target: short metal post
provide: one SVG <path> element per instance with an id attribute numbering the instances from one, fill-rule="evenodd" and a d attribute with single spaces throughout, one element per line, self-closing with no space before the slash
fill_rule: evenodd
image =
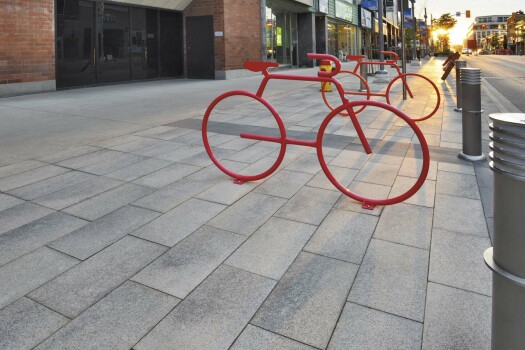
<path id="1" fill-rule="evenodd" d="M 367 65 L 363 64 L 360 67 L 360 74 L 362 78 L 363 78 L 366 82 L 368 78 Z M 360 92 L 366 92 L 368 91 L 366 86 L 364 82 L 361 79 L 360 84 Z M 360 61 L 362 60 L 364 59 L 360 59 Z"/>
<path id="2" fill-rule="evenodd" d="M 522 211 L 525 206 L 525 113 L 497 113 L 490 115 L 491 122 L 490 145 L 490 167 L 494 173 L 494 214 L 493 219 L 494 227 L 493 246 L 485 251 L 484 256 L 485 263 L 493 272 L 492 315 L 492 349 L 525 349 L 525 333 L 524 329 L 525 321 L 525 256 L 524 252 L 525 242 L 525 216 Z"/>
<path id="3" fill-rule="evenodd" d="M 481 109 L 481 72 L 479 68 L 460 68 L 460 75 L 462 94 L 462 129 L 463 151 L 457 156 L 461 159 L 475 162 L 486 161 L 486 156 L 482 153 L 481 138 L 481 116 L 483 111 Z"/>
<path id="4" fill-rule="evenodd" d="M 460 78 L 460 73 L 459 69 L 461 68 L 465 68 L 466 66 L 466 61 L 462 60 L 457 60 L 455 63 L 456 88 L 457 103 L 457 107 L 454 110 L 458 112 L 462 112 L 462 92 Z"/>

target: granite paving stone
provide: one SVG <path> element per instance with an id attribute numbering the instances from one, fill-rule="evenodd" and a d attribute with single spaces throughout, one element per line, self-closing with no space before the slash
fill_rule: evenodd
<path id="1" fill-rule="evenodd" d="M 147 159 L 112 172 L 105 175 L 107 177 L 113 178 L 118 180 L 127 181 L 132 181 L 161 169 L 173 163 L 172 162 L 160 159 L 152 158 L 147 158 Z"/>
<path id="2" fill-rule="evenodd" d="M 68 168 L 77 169 L 88 166 L 88 165 L 116 157 L 123 154 L 119 152 L 111 150 L 104 149 L 79 156 L 58 162 L 57 165 Z"/>
<path id="3" fill-rule="evenodd" d="M 184 164 L 178 163 L 174 163 L 142 177 L 135 180 L 134 179 L 134 183 L 140 184 L 146 186 L 156 188 L 161 188 L 176 181 L 196 172 L 201 169 L 200 167 Z"/>
<path id="4" fill-rule="evenodd" d="M 184 145 L 173 151 L 164 153 L 157 156 L 157 158 L 173 161 L 175 162 L 197 154 L 201 152 L 202 152 L 202 146 L 198 145 Z"/>
<path id="5" fill-rule="evenodd" d="M 423 163 L 423 159 L 411 158 L 407 157 L 404 159 L 398 174 L 399 176 L 412 177 L 419 177 L 422 167 Z M 438 162 L 436 161 L 430 160 L 429 169 L 426 180 L 437 180 L 437 174 Z"/>
<path id="6" fill-rule="evenodd" d="M 124 206 L 124 207 L 110 213 L 89 224 L 62 237 L 48 244 L 48 246 L 75 257 L 79 259 L 84 260 L 144 225 L 161 215 L 159 213 L 144 209 L 131 206 Z"/>
<path id="7" fill-rule="evenodd" d="M 304 344 L 297 342 L 293 340 L 257 327 L 249 324 L 241 334 L 233 345 L 229 350 L 271 350 L 275 349 L 288 350 L 314 350 L 314 348 Z"/>
<path id="8" fill-rule="evenodd" d="M 389 186 L 393 185 L 399 170 L 400 166 L 392 164 L 384 163 L 367 162 L 359 172 L 355 178 L 356 181 Z"/>
<path id="9" fill-rule="evenodd" d="M 319 225 L 327 214 L 337 201 L 342 193 L 333 191 L 308 187 L 304 187 L 299 191 L 274 215 L 283 218 L 316 225 Z"/>
<path id="10" fill-rule="evenodd" d="M 221 266 L 205 280 L 133 348 L 136 350 L 177 348 L 206 350 L 227 349 L 236 339 L 275 285 L 275 281 L 227 266 Z"/>
<path id="11" fill-rule="evenodd" d="M 71 171 L 65 168 L 59 167 L 52 165 L 48 165 L 21 173 L 2 178 L 0 180 L 0 191 L 6 192 L 14 189 L 20 187 L 30 184 L 53 177 Z"/>
<path id="12" fill-rule="evenodd" d="M 183 135 L 193 132 L 193 130 L 184 128 L 167 126 L 160 126 L 135 133 L 135 135 L 146 137 L 148 137 L 165 140 L 170 140 Z"/>
<path id="13" fill-rule="evenodd" d="M 304 249 L 306 251 L 356 264 L 361 264 L 364 255 L 377 224 L 378 218 L 374 216 L 340 210 L 333 210 L 327 216 L 312 237 Z"/>
<path id="14" fill-rule="evenodd" d="M 471 175 L 475 175 L 475 170 L 472 164 L 458 164 L 443 162 L 439 162 L 438 165 L 438 171 L 450 172 L 464 174 Z"/>
<path id="15" fill-rule="evenodd" d="M 28 160 L 8 165 L 2 166 L 0 168 L 0 178 L 4 178 L 10 176 L 28 171 L 34 169 L 48 165 L 46 163 L 34 160 Z"/>
<path id="16" fill-rule="evenodd" d="M 150 157 L 154 157 L 164 153 L 174 151 L 183 146 L 182 143 L 166 141 L 161 143 L 150 146 L 133 151 L 134 154 Z"/>
<path id="17" fill-rule="evenodd" d="M 264 144 L 261 142 L 250 146 L 236 153 L 228 158 L 230 160 L 237 161 L 235 162 L 253 163 L 275 151 L 275 150 L 279 148 L 277 144 Z M 221 147 L 228 144 L 228 143 L 221 145 Z"/>
<path id="18" fill-rule="evenodd" d="M 0 348 L 5 349 L 30 350 L 66 324 L 69 320 L 65 317 L 29 299 L 23 297 L 14 302 L 0 311 Z"/>
<path id="19" fill-rule="evenodd" d="M 374 238 L 415 247 L 430 250 L 430 245 L 432 226 L 433 210 L 430 208 L 402 203 L 385 207 L 382 214 L 374 234 Z"/>
<path id="20" fill-rule="evenodd" d="M 358 268 L 357 265 L 304 252 L 299 256 L 279 282 L 250 323 L 262 328 L 315 347 L 322 348 L 326 347 L 343 307 Z"/>
<path id="21" fill-rule="evenodd" d="M 492 296 L 492 272 L 486 266 L 483 261 L 483 254 L 485 250 L 491 247 L 491 243 L 489 239 L 480 237 L 466 235 L 434 228 L 432 235 L 432 250 L 430 256 L 429 281 L 430 281 L 489 296 Z"/>
<path id="22" fill-rule="evenodd" d="M 103 177 L 98 177 L 63 189 L 38 198 L 33 201 L 36 203 L 53 209 L 60 210 L 109 190 L 122 184 L 123 182 L 116 180 Z"/>
<path id="23" fill-rule="evenodd" d="M 60 212 L 56 212 L 0 235 L 0 266 L 18 258 L 42 246 L 87 224 L 87 221 L 82 220 Z"/>
<path id="24" fill-rule="evenodd" d="M 33 204 L 33 203 L 24 202 L 24 203 L 17 205 L 11 207 L 0 212 L 0 235 L 11 230 L 26 224 L 55 212 L 55 211 L 48 208 Z"/>
<path id="25" fill-rule="evenodd" d="M 154 191 L 154 189 L 147 187 L 131 183 L 127 183 L 79 203 L 65 209 L 63 211 L 72 215 L 92 221 L 97 219 L 147 195 Z"/>
<path id="26" fill-rule="evenodd" d="M 355 169 L 360 170 L 368 160 L 370 156 L 363 152 L 352 151 L 348 150 L 344 150 L 335 157 L 329 162 L 331 166 L 335 166 Z"/>
<path id="27" fill-rule="evenodd" d="M 438 175 L 436 187 L 436 193 L 465 198 L 480 199 L 480 195 L 479 190 L 477 184 L 476 176 L 457 173 L 442 171 L 438 171 Z"/>
<path id="28" fill-rule="evenodd" d="M 87 145 L 80 145 L 82 146 L 75 147 L 56 153 L 38 158 L 38 160 L 49 163 L 55 163 L 72 158 L 73 158 L 100 150 L 101 148 Z"/>
<path id="29" fill-rule="evenodd" d="M 190 199 L 179 206 L 164 214 L 150 223 L 132 233 L 134 236 L 142 238 L 168 246 L 172 247 L 225 209 L 225 206 L 215 203 L 204 201 L 197 199 Z M 187 219 L 191 217 L 191 221 Z"/>
<path id="30" fill-rule="evenodd" d="M 423 206 L 430 208 L 434 207 L 436 191 L 436 181 L 429 180 L 425 180 L 423 184 L 417 191 L 417 192 L 407 199 L 404 200 L 403 203 L 416 205 Z M 391 198 L 397 197 L 408 191 L 412 187 L 416 184 L 417 179 L 409 177 L 398 176 L 395 181 L 390 193 L 388 197 Z"/>
<path id="31" fill-rule="evenodd" d="M 103 140 L 96 142 L 92 144 L 94 146 L 106 148 L 128 143 L 134 141 L 141 140 L 144 138 L 130 134 L 125 134 L 127 135 L 123 135 Z"/>
<path id="32" fill-rule="evenodd" d="M 42 247 L 29 254 L 0 267 L 0 310 L 18 299 L 76 265 L 79 261 L 74 258 L 53 250 L 46 247 Z"/>
<path id="33" fill-rule="evenodd" d="M 123 152 L 131 152 L 147 147 L 155 145 L 162 144 L 163 141 L 151 138 L 143 137 L 138 138 L 140 139 L 135 139 L 129 142 L 107 147 L 113 150 Z M 132 136 L 134 135 L 129 135 Z"/>
<path id="34" fill-rule="evenodd" d="M 491 298 L 489 297 L 429 282 L 428 287 L 422 349 L 426 350 L 471 349 L 488 350 L 492 347 L 490 337 L 491 331 Z"/>
<path id="35" fill-rule="evenodd" d="M 421 349 L 421 343 L 423 328 L 421 323 L 352 303 L 347 303 L 344 309 L 328 348 L 330 350 L 392 349 L 415 350 Z"/>
<path id="36" fill-rule="evenodd" d="M 20 199 L 6 194 L 0 193 L 0 212 L 20 204 L 24 203 L 24 201 Z"/>
<path id="37" fill-rule="evenodd" d="M 128 281 L 112 292 L 37 347 L 38 350 L 73 349 L 97 349 L 126 350 L 131 348 L 137 342 L 156 324 L 178 304 L 180 300 L 136 283 Z"/>
<path id="38" fill-rule="evenodd" d="M 341 167 L 338 167 L 329 165 L 330 171 L 337 181 L 343 185 L 343 186 L 348 187 L 358 173 L 358 170 Z M 336 188 L 328 178 L 324 172 L 320 172 L 312 178 L 307 184 L 307 186 L 312 187 L 320 188 L 330 190 L 336 190 Z"/>
<path id="39" fill-rule="evenodd" d="M 256 192 L 268 195 L 285 198 L 290 198 L 297 192 L 312 178 L 311 174 L 301 172 L 282 170 L 277 173 L 263 183 L 254 190 Z"/>
<path id="40" fill-rule="evenodd" d="M 243 236 L 208 226 L 203 226 L 167 252 L 132 278 L 132 280 L 177 297 L 183 299 L 223 262 L 245 240 Z"/>
<path id="41" fill-rule="evenodd" d="M 421 322 L 423 321 L 425 304 L 425 289 L 427 281 L 427 276 L 429 255 L 428 251 L 384 241 L 372 239 L 349 296 L 348 300 L 355 303 Z"/>
<path id="42" fill-rule="evenodd" d="M 160 125 L 162 126 L 157 126 L 133 133 L 133 135 L 139 136 L 142 137 L 151 137 L 156 138 L 157 135 L 174 130 L 175 129 L 177 128 L 170 126 Z"/>
<path id="43" fill-rule="evenodd" d="M 388 198 L 389 192 L 391 191 L 391 187 L 382 185 L 366 183 L 364 182 L 353 181 L 348 188 L 353 193 L 367 198 L 378 199 L 383 199 Z M 377 206 L 372 210 L 363 208 L 362 203 L 346 195 L 342 195 L 338 202 L 336 203 L 335 208 L 345 210 L 379 216 L 384 208 L 383 206 Z"/>
<path id="44" fill-rule="evenodd" d="M 315 226 L 278 218 L 271 218 L 262 226 L 238 249 L 231 256 L 225 263 L 229 265 L 260 275 L 274 279 L 279 280 L 300 252 L 315 230 Z"/>
<path id="45" fill-rule="evenodd" d="M 70 171 L 70 172 L 37 182 L 9 191 L 9 193 L 17 197 L 27 200 L 32 200 L 49 194 L 80 183 L 89 180 L 95 179 L 94 175 L 89 174 L 77 171 Z"/>
<path id="46" fill-rule="evenodd" d="M 196 196 L 197 198 L 209 201 L 226 205 L 231 205 L 243 197 L 257 186 L 259 184 L 256 182 L 247 182 L 240 184 L 236 184 L 230 179 L 221 179 L 223 180 L 209 188 L 204 191 Z"/>
<path id="47" fill-rule="evenodd" d="M 297 159 L 286 167 L 287 170 L 297 172 L 302 172 L 314 175 L 322 170 L 317 156 L 316 154 L 307 153 Z M 326 163 L 330 162 L 331 158 L 329 157 L 325 157 Z"/>
<path id="48" fill-rule="evenodd" d="M 115 243 L 31 293 L 28 297 L 70 318 L 74 318 L 114 289 L 154 260 L 166 251 L 165 247 L 133 237 L 128 236 Z"/>
<path id="49" fill-rule="evenodd" d="M 146 159 L 146 157 L 133 154 L 126 153 L 122 153 L 110 159 L 95 163 L 79 169 L 81 171 L 98 175 L 103 175 L 120 169 L 127 166 L 137 163 Z"/>
<path id="50" fill-rule="evenodd" d="M 284 199 L 251 192 L 232 205 L 208 222 L 208 225 L 218 228 L 244 235 L 251 235 L 279 209 L 287 201 Z"/>
<path id="51" fill-rule="evenodd" d="M 206 167 L 213 164 L 213 163 L 209 156 L 207 152 L 204 151 L 195 155 L 179 160 L 178 163 L 187 164 L 202 167 Z M 218 149 L 214 149 L 214 154 L 217 159 L 222 160 L 227 158 L 237 152 L 230 150 Z"/>
<path id="52" fill-rule="evenodd" d="M 484 237 L 488 237 L 488 232 L 482 206 L 481 201 L 467 198 L 437 194 L 436 197 L 434 215 L 433 228 L 439 228 L 454 232 L 469 234 Z"/>

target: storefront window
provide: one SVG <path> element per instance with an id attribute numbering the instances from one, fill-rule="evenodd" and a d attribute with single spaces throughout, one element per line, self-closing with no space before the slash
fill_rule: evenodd
<path id="1" fill-rule="evenodd" d="M 297 61 L 295 56 L 297 49 L 297 28 L 296 14 L 282 10 L 274 11 L 270 8 L 266 7 L 266 52 L 267 60 L 277 62 L 280 64 L 291 64 L 296 65 Z"/>
<path id="2" fill-rule="evenodd" d="M 356 54 L 356 27 L 352 25 L 345 24 L 328 23 L 328 53 L 337 57 L 341 60 L 346 60 L 346 55 L 351 54 Z"/>

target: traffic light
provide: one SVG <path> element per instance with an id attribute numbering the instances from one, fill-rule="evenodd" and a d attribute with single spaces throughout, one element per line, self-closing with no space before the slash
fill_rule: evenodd
<path id="1" fill-rule="evenodd" d="M 466 18 L 470 18 L 470 10 L 466 10 Z"/>

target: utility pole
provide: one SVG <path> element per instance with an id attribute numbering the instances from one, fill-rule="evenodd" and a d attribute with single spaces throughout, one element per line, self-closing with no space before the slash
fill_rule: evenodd
<path id="1" fill-rule="evenodd" d="M 406 61 L 405 40 L 405 26 L 404 21 L 405 23 L 404 6 L 404 1 L 400 1 L 400 9 L 402 14 L 401 29 L 401 46 L 402 54 L 401 52 L 402 66 L 402 73 L 405 74 L 406 72 Z M 407 93 L 405 84 L 402 84 L 402 86 L 403 100 L 407 100 Z"/>
<path id="2" fill-rule="evenodd" d="M 413 22 L 412 26 L 413 30 L 413 46 L 412 51 L 413 59 L 411 63 L 412 66 L 419 66 L 420 64 L 419 60 L 417 60 L 416 41 L 416 33 L 417 35 L 416 26 L 415 7 L 414 8 L 415 0 L 410 0 L 412 4 L 412 18 Z"/>
<path id="3" fill-rule="evenodd" d="M 427 10 L 425 6 L 424 10 L 425 28 L 425 57 L 428 52 L 428 34 L 429 32 L 427 22 Z"/>
<path id="4" fill-rule="evenodd" d="M 374 83 L 388 83 L 388 79 L 382 78 L 388 75 L 388 72 L 384 68 L 383 61 L 384 63 L 384 55 L 380 52 L 384 50 L 383 24 L 383 0 L 378 0 L 378 13 L 379 31 L 379 35 L 378 42 L 380 55 L 379 53 L 380 69 L 375 72 L 375 76 Z"/>

